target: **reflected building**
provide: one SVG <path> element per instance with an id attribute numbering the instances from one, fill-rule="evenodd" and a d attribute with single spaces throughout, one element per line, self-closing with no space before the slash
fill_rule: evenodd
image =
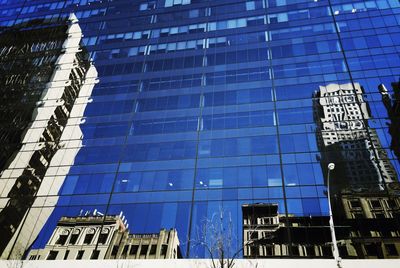
<path id="1" fill-rule="evenodd" d="M 384 185 L 390 183 L 397 181 L 397 174 L 386 153 L 382 146 L 378 136 L 376 130 L 368 126 L 368 120 L 371 119 L 369 104 L 364 100 L 364 92 L 359 84 L 355 82 L 354 86 L 351 84 L 331 84 L 327 86 L 320 86 L 319 91 L 314 94 L 314 113 L 315 118 L 318 128 L 317 133 L 317 139 L 321 154 L 321 163 L 335 162 L 336 166 L 335 171 L 335 182 L 331 185 L 333 191 L 340 191 L 347 188 L 360 190 L 371 189 L 383 189 Z"/>
<path id="2" fill-rule="evenodd" d="M 268 203 L 259 203 L 257 204 L 248 204 L 242 205 L 243 225 L 243 249 L 245 258 L 267 258 L 286 257 L 290 255 L 289 252 L 294 256 L 301 258 L 330 258 L 333 256 L 331 238 L 329 226 L 329 217 L 325 216 L 300 216 L 279 214 L 278 209 L 278 204 Z M 341 255 L 355 257 L 356 253 L 354 248 L 351 244 L 349 239 L 342 239 L 339 248 Z M 336 225 L 336 231 L 341 237 L 345 237 L 350 234 L 350 230 L 349 226 L 340 226 Z"/>
<path id="3" fill-rule="evenodd" d="M 121 210 L 132 224 L 132 234 L 122 231 L 127 242 L 139 235 L 142 243 L 161 235 L 160 230 L 177 230 L 184 257 L 209 258 L 207 248 L 194 245 L 196 238 L 210 236 L 202 227 L 221 207 L 231 218 L 233 236 L 230 252 L 236 252 L 241 248 L 243 235 L 242 205 L 267 204 L 269 212 L 259 212 L 272 223 L 265 222 L 263 239 L 280 246 L 264 249 L 254 254 L 281 257 L 330 257 L 327 227 L 326 164 L 334 159 L 337 168 L 332 172 L 332 193 L 338 224 L 338 237 L 349 257 L 373 257 L 373 245 L 364 253 L 366 243 L 383 246 L 398 238 L 387 236 L 400 229 L 394 222 L 398 202 L 394 186 L 398 185 L 399 162 L 393 161 L 388 143 L 383 139 L 387 132 L 380 124 L 387 115 L 382 105 L 377 86 L 399 78 L 400 64 L 399 21 L 400 1 L 392 0 L 348 1 L 274 0 L 52 0 L 40 1 L 0 0 L 0 113 L 0 234 L 0 259 L 24 257 L 32 252 L 56 246 L 51 238 L 61 218 L 74 222 L 80 212 L 98 209 L 106 215 L 118 215 Z M 128 243 L 113 249 L 107 258 L 125 258 L 151 256 L 163 258 L 164 254 L 154 255 L 151 248 L 125 247 Z M 371 231 L 379 231 L 373 222 L 384 214 L 388 226 L 385 235 L 371 237 Z M 355 199 L 363 205 L 363 219 L 358 207 L 348 207 Z M 376 198 L 383 205 L 383 214 L 377 207 Z M 91 258 L 86 250 L 82 258 Z M 360 224 L 374 229 L 360 229 Z M 55 258 L 64 258 L 64 251 Z"/>
<path id="4" fill-rule="evenodd" d="M 91 93 L 97 73 L 90 62 L 87 51 L 80 45 L 82 33 L 75 15 L 71 15 L 58 21 L 37 19 L 1 29 L 0 38 L 0 67 L 3 74 L 0 79 L 2 103 L 0 107 L 0 140 L 2 147 L 0 158 L 1 177 L 0 182 L 0 230 L 2 238 L 0 242 L 0 254 L 3 258 L 21 256 L 33 241 L 54 208 L 39 208 L 56 202 L 58 189 L 62 184 L 62 177 L 54 178 L 54 169 L 63 170 L 54 167 L 67 163 L 72 163 L 81 142 L 82 133 L 76 132 L 72 134 L 68 129 L 72 125 L 79 124 L 80 118 L 68 119 L 82 115 L 85 102 Z M 71 145 L 70 139 L 76 139 L 72 150 L 66 153 L 62 149 Z M 54 196 L 49 198 L 36 198 L 44 193 Z M 73 109 L 76 102 L 84 104 Z"/>
<path id="5" fill-rule="evenodd" d="M 361 193 L 353 192 L 346 192 L 336 196 L 335 197 L 333 206 L 335 225 L 346 225 L 351 227 L 350 239 L 352 245 L 355 249 L 357 258 L 398 258 L 400 254 L 400 234 L 398 228 L 400 217 L 400 198 L 396 195 L 388 195 L 381 191 L 366 191 Z M 339 237 L 341 243 L 345 237 Z M 341 257 L 348 257 L 346 255 Z"/>
<path id="6" fill-rule="evenodd" d="M 391 136 L 391 142 L 390 147 L 398 159 L 400 158 L 400 82 L 394 82 L 390 84 L 392 85 L 393 92 L 392 96 L 387 89 L 384 84 L 380 84 L 378 87 L 380 93 L 382 97 L 382 101 L 387 111 L 388 119 L 390 120 L 389 127 L 389 132 Z"/>
<path id="7" fill-rule="evenodd" d="M 291 215 L 287 216 L 278 214 L 278 204 L 257 203 L 259 204 L 246 204 L 242 206 L 243 222 L 243 258 L 267 258 L 286 257 L 290 254 L 299 258 L 333 258 L 332 243 L 328 216 L 299 216 Z M 398 218 L 400 200 L 371 195 L 345 195 L 341 196 L 342 214 L 336 210 L 335 221 L 335 230 L 338 241 L 339 254 L 341 258 L 398 258 L 400 251 L 400 240 L 398 230 L 396 226 Z"/>
<path id="8" fill-rule="evenodd" d="M 371 118 L 370 109 L 368 103 L 364 98 L 364 91 L 359 84 L 355 82 L 354 86 L 351 84 L 320 86 L 320 90 L 314 94 L 314 116 L 318 126 L 317 139 L 321 154 L 321 167 L 326 169 L 328 163 L 334 162 L 336 166 L 331 175 L 330 187 L 333 212 L 336 226 L 348 226 L 350 230 L 350 237 L 338 235 L 339 243 L 350 239 L 356 256 L 360 258 L 393 258 L 399 255 L 400 239 L 397 226 L 399 218 L 399 197 L 391 186 L 397 184 L 397 175 L 393 165 L 390 160 L 379 139 L 376 129 L 369 127 L 368 122 Z M 342 257 L 350 257 L 351 255 L 342 253 Z"/>
<path id="9" fill-rule="evenodd" d="M 75 217 L 62 217 L 59 221 L 44 249 L 34 249 L 29 252 L 27 259 L 32 260 L 47 259 L 45 260 L 104 259 L 174 259 L 182 257 L 180 252 L 179 241 L 176 229 L 167 230 L 163 229 L 158 233 L 154 234 L 133 234 L 129 233 L 129 225 L 122 212 L 118 215 L 113 216 L 105 215 L 96 211 L 92 213 L 88 211 L 83 215 Z"/>

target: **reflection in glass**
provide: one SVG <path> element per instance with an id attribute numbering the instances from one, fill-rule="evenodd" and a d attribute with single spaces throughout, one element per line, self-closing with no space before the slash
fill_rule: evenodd
<path id="1" fill-rule="evenodd" d="M 330 190 L 332 198 L 331 199 L 336 226 L 344 226 L 350 230 L 350 236 L 338 235 L 338 242 L 346 245 L 346 250 L 341 250 L 341 257 L 352 257 L 365 258 L 369 256 L 377 258 L 383 258 L 390 255 L 392 245 L 398 245 L 399 241 L 395 240 L 394 244 L 387 244 L 387 240 L 398 232 L 398 209 L 400 202 L 398 187 L 398 178 L 394 167 L 382 145 L 376 130 L 368 125 L 372 118 L 369 105 L 366 99 L 363 89 L 359 83 L 353 84 L 331 84 L 327 86 L 320 86 L 320 90 L 314 94 L 315 100 L 314 108 L 315 114 L 315 119 L 318 125 L 317 137 L 321 155 L 321 165 L 326 174 L 327 163 L 333 162 L 336 166 L 332 173 Z"/>
<path id="2" fill-rule="evenodd" d="M 33 242 L 53 208 L 49 207 L 42 210 L 32 209 L 32 206 L 55 204 L 57 196 L 49 199 L 36 198 L 37 195 L 50 194 L 50 189 L 55 195 L 63 180 L 57 180 L 57 185 L 53 185 L 52 179 L 45 174 L 54 175 L 55 166 L 72 163 L 78 147 L 65 153 L 60 149 L 68 146 L 66 139 L 81 138 L 79 132 L 72 133 L 68 130 L 71 124 L 76 124 L 68 120 L 69 117 L 76 117 L 81 112 L 73 109 L 75 102 L 82 96 L 90 96 L 97 70 L 90 63 L 87 51 L 79 46 L 82 34 L 75 15 L 71 14 L 68 18 L 55 22 L 38 20 L 4 29 L 0 36 L 3 41 L 0 50 L 2 54 L 2 68 L 6 68 L 7 74 L 1 82 L 6 94 L 8 105 L 2 105 L 2 114 L 9 114 L 3 120 L 1 127 L 3 143 L 7 145 L 1 156 L 0 162 L 2 170 L 1 179 L 7 183 L 2 185 L 1 193 L 4 198 L 0 213 L 0 225 L 2 236 L 0 243 L 0 252 L 4 258 L 11 257 L 20 258 L 27 247 Z"/>

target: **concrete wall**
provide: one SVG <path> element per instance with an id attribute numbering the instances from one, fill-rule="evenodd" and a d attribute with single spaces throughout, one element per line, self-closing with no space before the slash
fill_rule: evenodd
<path id="1" fill-rule="evenodd" d="M 0 268 L 72 268 L 70 267 L 78 268 L 82 267 L 87 268 L 156 268 L 212 268 L 210 260 L 194 259 L 188 260 L 95 260 L 87 261 L 83 260 L 63 261 L 5 261 L 0 261 Z M 286 259 L 270 259 L 266 260 L 236 260 L 234 268 L 272 268 L 270 267 L 282 268 L 337 268 L 336 264 L 334 260 L 326 259 L 321 260 L 317 259 L 312 260 Z M 346 260 L 342 261 L 342 268 L 400 268 L 400 259 L 394 259 L 392 260 Z"/>

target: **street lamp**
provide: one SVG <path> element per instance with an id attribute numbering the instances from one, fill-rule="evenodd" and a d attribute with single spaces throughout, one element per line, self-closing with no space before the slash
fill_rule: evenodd
<path id="1" fill-rule="evenodd" d="M 341 262 L 341 258 L 340 258 L 338 249 L 337 244 L 334 226 L 333 216 L 331 207 L 330 190 L 330 171 L 331 171 L 335 168 L 335 164 L 334 163 L 330 163 L 328 164 L 327 183 L 327 194 L 329 210 L 329 222 L 332 240 L 333 246 L 333 255 L 336 262 L 338 268 L 342 268 Z"/>

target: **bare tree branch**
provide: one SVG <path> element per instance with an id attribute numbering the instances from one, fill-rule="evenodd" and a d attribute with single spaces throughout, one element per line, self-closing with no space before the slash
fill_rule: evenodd
<path id="1" fill-rule="evenodd" d="M 199 246 L 207 252 L 211 260 L 212 268 L 233 268 L 235 265 L 235 260 L 239 258 L 241 253 L 245 247 L 254 242 L 253 240 L 247 241 L 244 245 L 240 245 L 241 242 L 235 235 L 234 225 L 232 221 L 231 214 L 225 212 L 220 206 L 219 212 L 214 213 L 211 217 L 211 219 L 204 219 L 200 227 L 197 227 L 196 238 L 191 241 L 192 246 Z M 233 250 L 232 245 L 239 245 L 239 249 Z M 258 229 L 254 228 L 250 234 L 250 235 Z"/>

